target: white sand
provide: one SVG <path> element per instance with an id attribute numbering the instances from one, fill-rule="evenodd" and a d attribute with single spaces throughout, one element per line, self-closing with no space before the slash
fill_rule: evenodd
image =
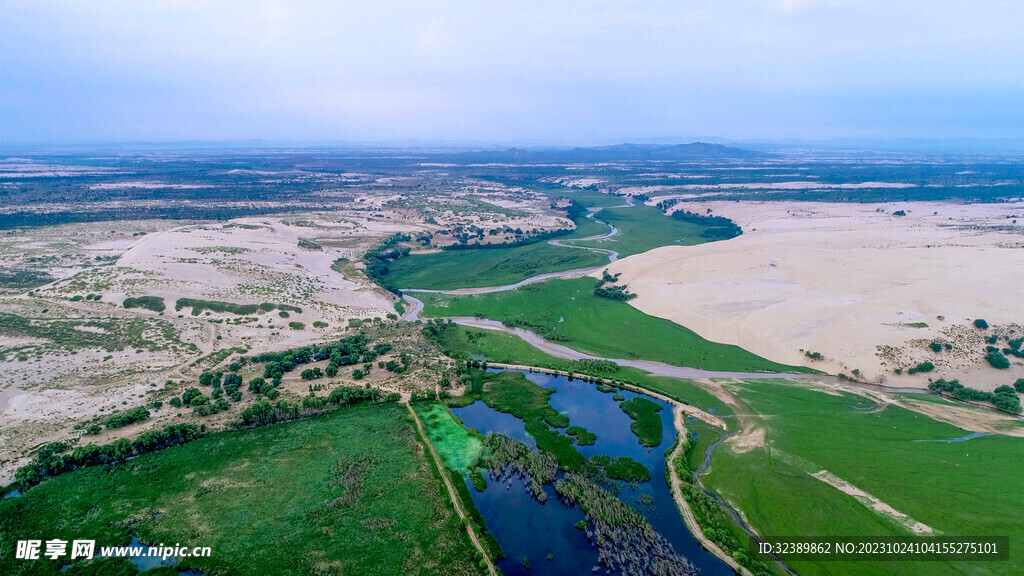
<path id="1" fill-rule="evenodd" d="M 664 247 L 620 260 L 610 267 L 640 297 L 629 302 L 644 312 L 676 321 L 711 340 L 736 344 L 774 361 L 811 366 L 834 373 L 860 369 L 867 380 L 885 381 L 894 386 L 927 386 L 927 377 L 959 378 L 966 385 L 989 389 L 1024 376 L 1024 362 L 1013 357 L 1010 370 L 996 370 L 985 363 L 983 333 L 967 327 L 974 318 L 984 318 L 992 325 L 1024 324 L 1024 203 L 972 205 L 933 203 L 859 204 L 708 202 L 681 206 L 703 214 L 710 207 L 714 213 L 732 218 L 745 229 L 742 237 L 691 247 Z M 892 369 L 931 360 L 939 367 L 929 375 L 895 375 Z M 926 347 L 934 338 L 953 343 L 955 351 L 935 354 Z M 811 362 L 800 349 L 823 353 L 826 361 Z M 907 210 L 907 217 L 892 216 L 896 209 Z M 927 328 L 908 327 L 908 323 L 926 322 Z M 882 357 L 878 346 L 892 346 Z M 1014 225 L 1006 215 L 1021 216 Z"/>

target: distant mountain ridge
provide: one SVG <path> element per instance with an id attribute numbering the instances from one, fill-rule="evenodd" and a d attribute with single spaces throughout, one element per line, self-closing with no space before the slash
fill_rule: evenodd
<path id="1" fill-rule="evenodd" d="M 747 159 L 763 156 L 763 153 L 717 144 L 694 142 L 694 143 L 674 145 L 634 144 L 627 143 L 615 145 L 594 147 L 579 147 L 564 149 L 534 149 L 512 148 L 501 150 L 478 151 L 461 153 L 453 155 L 458 161 L 470 163 L 590 163 L 613 162 L 668 161 Z"/>

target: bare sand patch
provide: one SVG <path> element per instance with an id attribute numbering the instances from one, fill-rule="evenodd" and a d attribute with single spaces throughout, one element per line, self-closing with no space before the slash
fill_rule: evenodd
<path id="1" fill-rule="evenodd" d="M 824 482 L 853 497 L 870 509 L 893 519 L 916 534 L 933 534 L 934 530 L 923 523 L 915 520 L 907 515 L 857 487 L 836 476 L 828 471 L 823 469 L 816 473 L 812 474 L 813 477 Z"/>
<path id="2" fill-rule="evenodd" d="M 610 266 L 639 297 L 629 303 L 646 313 L 675 321 L 714 341 L 735 344 L 772 360 L 794 365 L 804 365 L 834 373 L 860 371 L 864 380 L 902 387 L 926 387 L 929 377 L 959 378 L 966 385 L 990 390 L 1024 376 L 1024 361 L 1013 358 L 1010 370 L 997 370 L 986 365 L 980 332 L 974 343 L 970 325 L 974 318 L 984 318 L 995 327 L 1024 323 L 1024 222 L 1014 224 L 1009 216 L 1024 214 L 1024 203 L 967 205 L 940 203 L 849 204 L 781 202 L 701 202 L 681 205 L 688 210 L 731 217 L 744 228 L 742 237 L 689 247 L 669 246 L 619 260 Z M 927 360 L 938 366 L 933 373 L 910 376 L 893 372 Z M 954 351 L 936 354 L 927 347 L 932 340 L 951 342 Z M 805 352 L 821 352 L 823 361 L 810 361 Z M 892 215 L 895 210 L 906 210 L 906 217 Z"/>

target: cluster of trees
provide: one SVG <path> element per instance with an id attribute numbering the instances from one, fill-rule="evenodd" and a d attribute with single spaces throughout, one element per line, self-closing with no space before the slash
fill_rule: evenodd
<path id="1" fill-rule="evenodd" d="M 329 377 L 336 376 L 340 367 L 358 363 L 368 352 L 369 339 L 365 334 L 360 333 L 342 339 L 333 344 L 318 346 L 310 346 L 279 352 L 264 353 L 254 356 L 249 360 L 256 363 L 265 363 L 263 378 L 271 380 L 277 386 L 284 374 L 293 370 L 300 365 L 330 359 L 324 374 Z M 379 342 L 371 356 L 375 358 L 379 354 L 376 350 L 383 349 L 381 343 L 389 350 L 391 345 Z"/>
<path id="2" fill-rule="evenodd" d="M 123 427 L 135 423 L 147 420 L 150 416 L 150 412 L 143 406 L 139 406 L 125 411 L 114 414 L 106 419 L 105 424 L 109 430 Z"/>
<path id="3" fill-rule="evenodd" d="M 433 390 L 425 390 L 421 391 L 412 391 L 410 401 L 414 402 L 425 401 L 429 401 L 436 400 L 438 397 L 437 393 Z"/>
<path id="4" fill-rule="evenodd" d="M 907 370 L 908 374 L 925 373 L 934 371 L 935 367 L 933 363 L 929 361 L 925 361 Z"/>
<path id="5" fill-rule="evenodd" d="M 441 248 L 445 250 L 486 249 L 507 248 L 527 245 L 565 235 L 571 233 L 575 229 L 569 228 L 562 228 L 544 232 L 539 232 L 533 235 L 515 240 L 496 243 L 490 243 L 486 244 L 478 243 L 471 244 L 467 243 L 467 237 L 463 236 L 459 237 L 459 243 L 448 245 Z"/>
<path id="6" fill-rule="evenodd" d="M 303 380 L 312 380 L 322 378 L 324 374 L 322 370 L 318 367 L 314 367 L 312 368 L 308 368 L 302 371 L 300 375 Z"/>
<path id="7" fill-rule="evenodd" d="M 614 285 L 609 287 L 601 286 L 596 287 L 593 293 L 596 296 L 618 301 L 627 301 L 636 298 L 636 294 L 628 292 L 628 286 L 624 285 Z"/>
<path id="8" fill-rule="evenodd" d="M 434 319 L 429 319 L 424 325 L 422 332 L 424 336 L 435 341 L 443 337 L 444 333 L 448 330 L 457 326 L 452 320 Z"/>
<path id="9" fill-rule="evenodd" d="M 261 400 L 247 407 L 240 415 L 240 421 L 235 425 L 247 427 L 255 427 L 298 418 L 334 407 L 349 406 L 366 402 L 379 403 L 399 401 L 400 397 L 398 393 L 385 394 L 379 389 L 342 386 L 333 390 L 326 399 L 311 395 L 303 399 L 301 404 L 293 404 L 282 400 L 272 404 L 265 400 Z"/>
<path id="10" fill-rule="evenodd" d="M 126 298 L 123 302 L 123 307 L 127 309 L 134 308 L 144 308 L 156 312 L 163 312 L 166 307 L 162 297 L 150 296 L 140 296 L 142 297 L 130 298 Z"/>
<path id="11" fill-rule="evenodd" d="M 400 243 L 411 241 L 411 236 L 400 233 L 396 233 L 386 239 L 378 246 L 366 252 L 363 258 L 366 275 L 373 281 L 390 292 L 400 296 L 402 292 L 385 278 L 388 272 L 390 263 L 409 254 L 410 248 L 396 248 Z"/>
<path id="12" fill-rule="evenodd" d="M 1006 385 L 998 387 L 992 392 L 983 391 L 964 386 L 957 380 L 949 380 L 939 379 L 929 384 L 930 390 L 948 395 L 960 400 L 990 402 L 998 409 L 1015 414 L 1021 413 L 1022 409 L 1019 398 L 1014 388 Z"/>
<path id="13" fill-rule="evenodd" d="M 610 299 L 618 301 L 629 301 L 638 295 L 628 292 L 628 286 L 624 285 L 614 285 L 618 280 L 619 274 L 613 275 L 609 274 L 607 270 L 604 270 L 602 277 L 598 282 L 593 292 L 596 296 Z M 606 287 L 605 284 L 614 284 Z"/>
<path id="14" fill-rule="evenodd" d="M 993 346 L 986 346 L 986 359 L 992 367 L 999 369 L 1008 369 L 1010 366 L 1010 361 L 1000 350 Z"/>
<path id="15" fill-rule="evenodd" d="M 131 457 L 191 441 L 202 436 L 202 429 L 191 423 L 167 425 L 161 430 L 146 431 L 133 441 L 120 439 L 111 444 L 100 446 L 93 444 L 76 447 L 72 452 L 63 454 L 69 447 L 64 443 L 52 444 L 39 451 L 32 462 L 18 469 L 15 475 L 15 480 L 23 490 L 40 483 L 48 478 L 83 467 L 121 462 Z"/>
<path id="16" fill-rule="evenodd" d="M 725 217 L 709 215 L 703 215 L 683 210 L 679 210 L 672 213 L 672 218 L 679 221 L 696 224 L 705 227 L 705 231 L 701 232 L 701 237 L 711 241 L 731 239 L 742 234 L 742 229 L 731 220 Z"/>
<path id="17" fill-rule="evenodd" d="M 577 372 L 594 375 L 611 375 L 616 373 L 620 368 L 618 364 L 609 360 L 593 359 L 581 359 L 572 361 L 572 371 Z"/>
<path id="18" fill-rule="evenodd" d="M 250 380 L 248 384 L 248 388 L 252 393 L 265 396 L 271 400 L 273 400 L 280 396 L 280 392 L 276 389 L 276 385 L 272 382 L 268 382 L 263 378 L 257 377 Z"/>

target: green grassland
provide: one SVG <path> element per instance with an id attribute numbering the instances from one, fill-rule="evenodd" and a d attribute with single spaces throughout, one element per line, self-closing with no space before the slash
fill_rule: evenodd
<path id="1" fill-rule="evenodd" d="M 392 262 L 386 277 L 392 284 L 401 288 L 436 289 L 453 289 L 471 287 L 482 287 L 512 284 L 535 275 L 566 270 L 595 267 L 608 262 L 606 254 L 584 250 L 554 246 L 542 241 L 526 245 L 507 248 L 451 250 L 422 254 L 413 254 Z"/>
<path id="2" fill-rule="evenodd" d="M 440 403 L 415 403 L 414 407 L 424 424 L 428 436 L 443 459 L 447 467 L 464 475 L 468 475 L 473 463 L 480 454 L 482 447 L 482 442 L 479 436 L 472 435 L 466 429 L 453 419 L 446 406 Z"/>
<path id="3" fill-rule="evenodd" d="M 660 405 L 644 397 L 636 397 L 631 400 L 620 402 L 620 408 L 635 421 L 631 425 L 631 429 L 638 438 L 641 444 L 648 447 L 653 447 L 660 444 L 662 440 L 662 421 L 658 413 L 661 409 Z"/>
<path id="4" fill-rule="evenodd" d="M 419 294 L 425 305 L 423 317 L 480 316 L 527 329 L 580 351 L 609 358 L 646 359 L 674 365 L 696 367 L 711 370 L 802 372 L 811 372 L 806 368 L 787 366 L 766 360 L 735 346 L 707 341 L 688 329 L 670 321 L 649 316 L 623 302 L 597 297 L 592 293 L 596 282 L 589 278 L 551 280 L 522 287 L 517 290 L 475 295 L 456 296 L 430 293 Z M 609 331 L 619 334 L 630 334 L 631 338 L 612 338 Z"/>
<path id="5" fill-rule="evenodd" d="M 392 263 L 386 276 L 393 285 L 408 288 L 449 290 L 459 288 L 497 286 L 511 284 L 535 275 L 558 271 L 599 266 L 608 261 L 606 255 L 586 250 L 549 245 L 546 241 L 528 245 L 508 248 L 445 251 L 407 256 Z M 594 192 L 577 192 L 565 194 L 589 206 L 609 206 L 597 214 L 596 218 L 614 225 L 620 230 L 617 235 L 608 239 L 577 242 L 572 240 L 600 234 L 609 231 L 606 225 L 588 218 L 576 219 L 577 228 L 573 233 L 558 239 L 572 245 L 615 250 L 623 257 L 666 245 L 690 245 L 705 242 L 701 235 L 703 226 L 678 221 L 663 214 L 657 208 L 640 205 L 630 208 L 620 207 L 623 199 Z"/>
<path id="6" fill-rule="evenodd" d="M 631 208 L 608 208 L 599 212 L 597 218 L 618 228 L 619 234 L 605 239 L 577 242 L 573 245 L 609 249 L 619 252 L 619 258 L 644 252 L 658 247 L 672 245 L 695 245 L 708 241 L 700 235 L 706 228 L 697 224 L 683 222 L 664 215 L 658 208 L 639 204 Z"/>
<path id="7" fill-rule="evenodd" d="M 476 554 L 432 464 L 427 460 L 404 407 L 390 404 L 358 407 L 316 417 L 244 431 L 214 434 L 187 444 L 136 458 L 111 468 L 93 467 L 62 475 L 33 488 L 20 498 L 0 500 L 0 574 L 57 574 L 61 564 L 44 559 L 29 562 L 13 560 L 16 539 L 97 539 L 97 546 L 127 543 L 132 533 L 145 543 L 177 543 L 212 547 L 212 557 L 189 560 L 187 566 L 209 574 L 480 574 Z"/>
<path id="8" fill-rule="evenodd" d="M 473 357 L 495 362 L 547 368 L 566 371 L 579 370 L 573 362 L 546 354 L 516 336 L 496 331 L 474 329 L 456 326 L 443 331 L 438 341 L 444 353 L 454 358 L 467 359 Z M 715 414 L 732 415 L 732 408 L 699 385 L 687 380 L 655 375 L 630 367 L 620 367 L 615 373 L 599 375 L 607 378 L 635 383 L 649 390 L 663 394 L 681 402 L 695 406 Z"/>
<path id="9" fill-rule="evenodd" d="M 988 436 L 955 443 L 928 441 L 962 437 L 966 431 L 892 405 L 878 411 L 867 410 L 867 400 L 850 394 L 834 395 L 779 381 L 759 381 L 736 386 L 735 391 L 758 425 L 765 428 L 768 447 L 737 453 L 725 445 L 714 452 L 711 468 L 703 478 L 705 485 L 723 495 L 745 514 L 749 522 L 763 535 L 811 535 L 824 536 L 911 535 L 908 529 L 889 517 L 871 510 L 852 497 L 810 475 L 824 469 L 946 536 L 1010 536 L 1010 562 L 858 562 L 852 563 L 797 561 L 791 563 L 800 574 L 1024 574 L 1024 562 L 1020 561 L 1024 537 L 1024 480 L 1019 464 L 1024 456 L 1024 439 L 1004 436 Z"/>

